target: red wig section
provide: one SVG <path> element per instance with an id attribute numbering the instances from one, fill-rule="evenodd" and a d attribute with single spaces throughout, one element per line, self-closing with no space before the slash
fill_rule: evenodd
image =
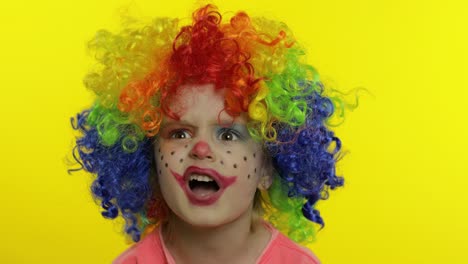
<path id="1" fill-rule="evenodd" d="M 170 110 L 171 101 L 177 95 L 179 87 L 186 84 L 214 84 L 216 89 L 227 88 L 225 96 L 226 112 L 233 116 L 237 116 L 243 112 L 247 112 L 249 103 L 259 90 L 261 81 L 264 77 L 255 75 L 255 69 L 249 61 L 251 57 L 255 55 L 257 45 L 274 46 L 285 36 L 285 32 L 279 32 L 278 36 L 270 41 L 266 41 L 255 30 L 248 15 L 244 12 L 240 12 L 233 16 L 228 23 L 222 24 L 222 16 L 214 5 L 207 5 L 194 12 L 192 25 L 182 27 L 172 43 L 172 48 L 161 61 L 157 63 L 157 68 L 142 80 L 131 82 L 124 88 L 120 96 L 119 109 L 124 112 L 131 113 L 133 121 L 140 125 L 149 137 L 158 134 L 163 114 L 178 120 L 177 115 Z"/>

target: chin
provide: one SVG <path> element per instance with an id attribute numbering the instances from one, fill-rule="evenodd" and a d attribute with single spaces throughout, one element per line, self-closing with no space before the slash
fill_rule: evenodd
<path id="1" fill-rule="evenodd" d="M 202 208 L 198 207 L 192 208 L 188 210 L 181 210 L 185 213 L 174 213 L 174 216 L 180 220 L 192 226 L 202 228 L 214 228 L 222 226 L 239 220 L 250 215 L 248 212 L 250 208 L 248 207 L 240 211 L 238 207 L 236 210 L 229 206 L 226 208 L 232 208 L 228 210 L 224 210 L 220 208 L 213 207 L 209 208 Z"/>
<path id="2" fill-rule="evenodd" d="M 232 222 L 236 220 L 238 217 L 230 215 L 220 215 L 220 213 L 216 211 L 212 212 L 207 212 L 202 214 L 198 214 L 193 216 L 187 215 L 186 217 L 182 217 L 181 220 L 195 227 L 206 228 L 212 228 L 219 227 Z"/>

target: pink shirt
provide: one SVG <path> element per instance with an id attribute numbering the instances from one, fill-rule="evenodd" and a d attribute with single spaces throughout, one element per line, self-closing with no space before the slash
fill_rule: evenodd
<path id="1" fill-rule="evenodd" d="M 319 260 L 311 251 L 296 244 L 273 227 L 268 224 L 266 225 L 271 234 L 271 239 L 256 262 L 258 264 L 282 264 L 286 263 L 301 264 L 320 264 Z M 156 229 L 138 243 L 132 246 L 120 255 L 112 264 L 153 264 L 157 263 L 166 264 L 176 264 L 173 257 L 167 249 L 162 239 L 161 233 L 160 229 Z"/>

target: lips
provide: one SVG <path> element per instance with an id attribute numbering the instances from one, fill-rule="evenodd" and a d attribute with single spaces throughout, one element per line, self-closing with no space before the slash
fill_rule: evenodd
<path id="1" fill-rule="evenodd" d="M 183 175 L 181 175 L 171 170 L 171 172 L 176 179 L 179 184 L 186 194 L 190 202 L 195 205 L 203 206 L 207 206 L 212 204 L 216 202 L 221 196 L 226 189 L 236 181 L 237 177 L 235 176 L 226 176 L 222 175 L 215 170 L 207 168 L 202 168 L 194 166 L 189 166 L 185 171 Z M 189 182 L 192 175 L 204 175 L 209 177 L 215 181 L 219 188 L 218 190 L 212 193 L 208 194 L 201 195 L 193 192 L 189 186 Z"/>

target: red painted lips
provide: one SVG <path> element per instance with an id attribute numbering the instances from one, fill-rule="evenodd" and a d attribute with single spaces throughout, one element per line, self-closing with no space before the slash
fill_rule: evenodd
<path id="1" fill-rule="evenodd" d="M 225 176 L 220 174 L 215 170 L 207 168 L 202 168 L 194 166 L 189 166 L 185 171 L 183 176 L 171 170 L 171 172 L 176 179 L 179 184 L 186 194 L 190 202 L 195 205 L 203 206 L 207 206 L 212 204 L 216 202 L 227 188 L 235 182 L 237 178 L 236 176 Z M 217 184 L 219 186 L 219 190 L 213 193 L 206 195 L 199 195 L 195 193 L 190 189 L 189 184 L 190 176 L 194 174 L 199 175 L 204 175 L 208 176 L 214 180 Z"/>

